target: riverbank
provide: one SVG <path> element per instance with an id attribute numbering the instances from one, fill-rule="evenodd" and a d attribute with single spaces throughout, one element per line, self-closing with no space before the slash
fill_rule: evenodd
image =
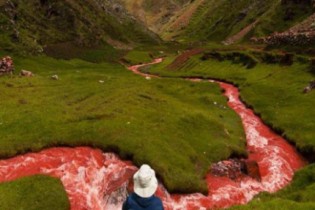
<path id="1" fill-rule="evenodd" d="M 6 158 L 29 152 L 35 152 L 56 146 L 87 146 L 99 148 L 103 151 L 115 152 L 123 159 L 131 160 L 138 166 L 144 163 L 149 163 L 156 171 L 168 190 L 172 192 L 199 192 L 208 193 L 204 178 L 211 163 L 226 159 L 233 155 L 246 156 L 246 147 L 245 136 L 240 119 L 231 109 L 222 109 L 213 103 L 220 105 L 226 104 L 226 99 L 217 85 L 206 83 L 192 83 L 188 81 L 173 79 L 160 80 L 143 78 L 128 71 L 121 65 L 110 63 L 95 64 L 78 60 L 63 61 L 45 57 L 35 57 L 25 58 L 13 57 L 17 74 L 21 68 L 34 72 L 35 77 L 27 78 L 17 76 L 0 78 L 1 96 L 0 124 L 0 154 L 2 158 Z M 52 75 L 58 75 L 59 80 L 50 79 Z"/>
<path id="2" fill-rule="evenodd" d="M 249 160 L 257 162 L 259 169 L 259 180 L 246 176 L 237 178 L 237 180 L 231 180 L 227 177 L 215 177 L 210 172 L 207 176 L 207 182 L 209 194 L 207 197 L 200 194 L 186 195 L 174 195 L 170 196 L 161 185 L 158 194 L 162 199 L 166 209 L 186 209 L 188 210 L 198 208 L 226 207 L 237 204 L 243 204 L 249 201 L 258 193 L 262 191 L 266 191 L 273 192 L 287 185 L 292 178 L 295 171 L 304 165 L 305 163 L 292 147 L 261 123 L 257 116 L 256 116 L 239 101 L 237 89 L 231 85 L 224 83 L 219 84 L 226 91 L 225 95 L 229 98 L 229 106 L 241 116 L 246 133 L 247 139 L 248 149 L 250 153 Z M 33 175 L 39 173 L 57 177 L 61 179 L 68 194 L 71 205 L 71 209 L 92 209 L 96 210 L 101 209 L 120 209 L 121 204 L 125 198 L 129 178 L 136 169 L 119 160 L 111 154 L 106 154 L 102 155 L 100 151 L 87 148 L 54 148 L 37 154 L 29 154 L 1 162 L 1 168 L 7 168 L 2 173 L 3 181 L 9 181 L 27 175 Z M 143 76 L 147 79 L 152 77 L 149 75 L 144 75 L 137 70 L 144 65 L 139 65 L 128 68 L 132 71 Z M 161 59 L 157 59 L 151 65 L 162 61 Z M 112 173 L 119 174 L 113 178 Z M 30 168 L 25 172 L 24 167 Z M 194 80 L 192 82 L 200 81 L 202 80 Z M 70 158 L 73 161 L 66 161 Z"/>
<path id="3" fill-rule="evenodd" d="M 168 67 L 176 57 L 172 57 L 166 58 L 166 62 L 143 70 L 148 73 L 156 74 L 169 77 L 194 77 L 216 79 L 223 81 L 227 81 L 236 85 L 240 88 L 241 98 L 248 106 L 253 108 L 255 113 L 261 117 L 263 121 L 273 128 L 276 132 L 283 136 L 298 148 L 310 161 L 314 160 L 313 154 L 315 150 L 315 141 L 313 140 L 315 125 L 313 121 L 315 114 L 312 104 L 315 104 L 314 90 L 307 94 L 303 93 L 304 88 L 309 85 L 309 82 L 315 79 L 315 75 L 311 72 L 309 63 L 304 61 L 300 62 L 295 60 L 293 65 L 287 65 L 258 63 L 255 67 L 249 69 L 241 64 L 226 60 L 221 62 L 213 59 L 201 60 L 202 54 L 190 57 L 188 61 L 177 68 L 173 69 L 169 69 Z"/>

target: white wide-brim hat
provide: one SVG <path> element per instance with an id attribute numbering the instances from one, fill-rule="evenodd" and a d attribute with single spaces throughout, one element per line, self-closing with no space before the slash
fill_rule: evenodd
<path id="1" fill-rule="evenodd" d="M 158 186 L 158 182 L 155 175 L 155 171 L 148 165 L 145 164 L 140 167 L 140 168 L 134 175 L 133 177 L 134 181 L 134 192 L 141 197 L 146 198 L 151 197 L 156 191 Z"/>

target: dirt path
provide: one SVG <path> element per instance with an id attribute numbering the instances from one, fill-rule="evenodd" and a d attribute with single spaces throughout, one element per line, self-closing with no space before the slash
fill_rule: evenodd
<path id="1" fill-rule="evenodd" d="M 247 26 L 239 32 L 236 34 L 228 38 L 224 41 L 223 40 L 223 44 L 228 45 L 234 44 L 235 43 L 239 41 L 243 38 L 254 28 L 255 28 L 255 27 L 259 21 L 260 20 L 256 20 L 256 21 Z"/>

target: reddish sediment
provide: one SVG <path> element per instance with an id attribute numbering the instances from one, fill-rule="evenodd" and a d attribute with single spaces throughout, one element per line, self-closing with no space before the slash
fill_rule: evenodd
<path id="1" fill-rule="evenodd" d="M 247 161 L 252 161 L 258 164 L 260 175 L 260 181 L 249 176 L 244 176 L 240 179 L 233 180 L 227 177 L 214 176 L 211 172 L 206 176 L 209 192 L 207 196 L 198 193 L 186 195 L 174 194 L 169 194 L 161 184 L 160 184 L 156 195 L 162 199 L 166 210 L 192 210 L 212 208 L 223 208 L 238 204 L 244 204 L 250 201 L 254 196 L 263 191 L 271 192 L 275 192 L 289 184 L 293 177 L 295 171 L 307 164 L 304 160 L 298 153 L 295 148 L 265 125 L 258 117 L 239 100 L 239 93 L 237 88 L 230 84 L 217 82 L 225 91 L 225 95 L 229 98 L 228 104 L 241 117 L 245 131 L 247 140 L 247 147 L 249 156 Z M 60 178 L 68 194 L 71 205 L 71 210 L 115 210 L 121 209 L 122 202 L 126 199 L 128 184 L 137 169 L 131 162 L 120 160 L 115 154 L 109 153 L 104 153 L 100 150 L 86 147 L 68 148 L 63 147 L 44 150 L 38 153 L 31 153 L 0 161 L 0 182 L 11 181 L 21 177 L 37 174 L 45 174 L 54 177 Z M 153 77 L 152 75 L 144 74 L 138 71 L 138 68 L 145 65 L 138 65 L 128 68 L 132 71 L 145 77 Z M 158 63 L 163 60 L 157 59 L 150 64 Z M 201 80 L 193 80 L 197 82 Z"/>

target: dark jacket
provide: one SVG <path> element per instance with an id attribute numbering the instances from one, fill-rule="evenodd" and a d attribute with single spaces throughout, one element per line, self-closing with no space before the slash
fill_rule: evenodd
<path id="1" fill-rule="evenodd" d="M 154 195 L 148 198 L 143 198 L 134 193 L 132 193 L 132 194 L 128 196 L 127 200 L 124 202 L 122 210 L 164 210 L 162 202 L 158 197 L 154 196 Z"/>

